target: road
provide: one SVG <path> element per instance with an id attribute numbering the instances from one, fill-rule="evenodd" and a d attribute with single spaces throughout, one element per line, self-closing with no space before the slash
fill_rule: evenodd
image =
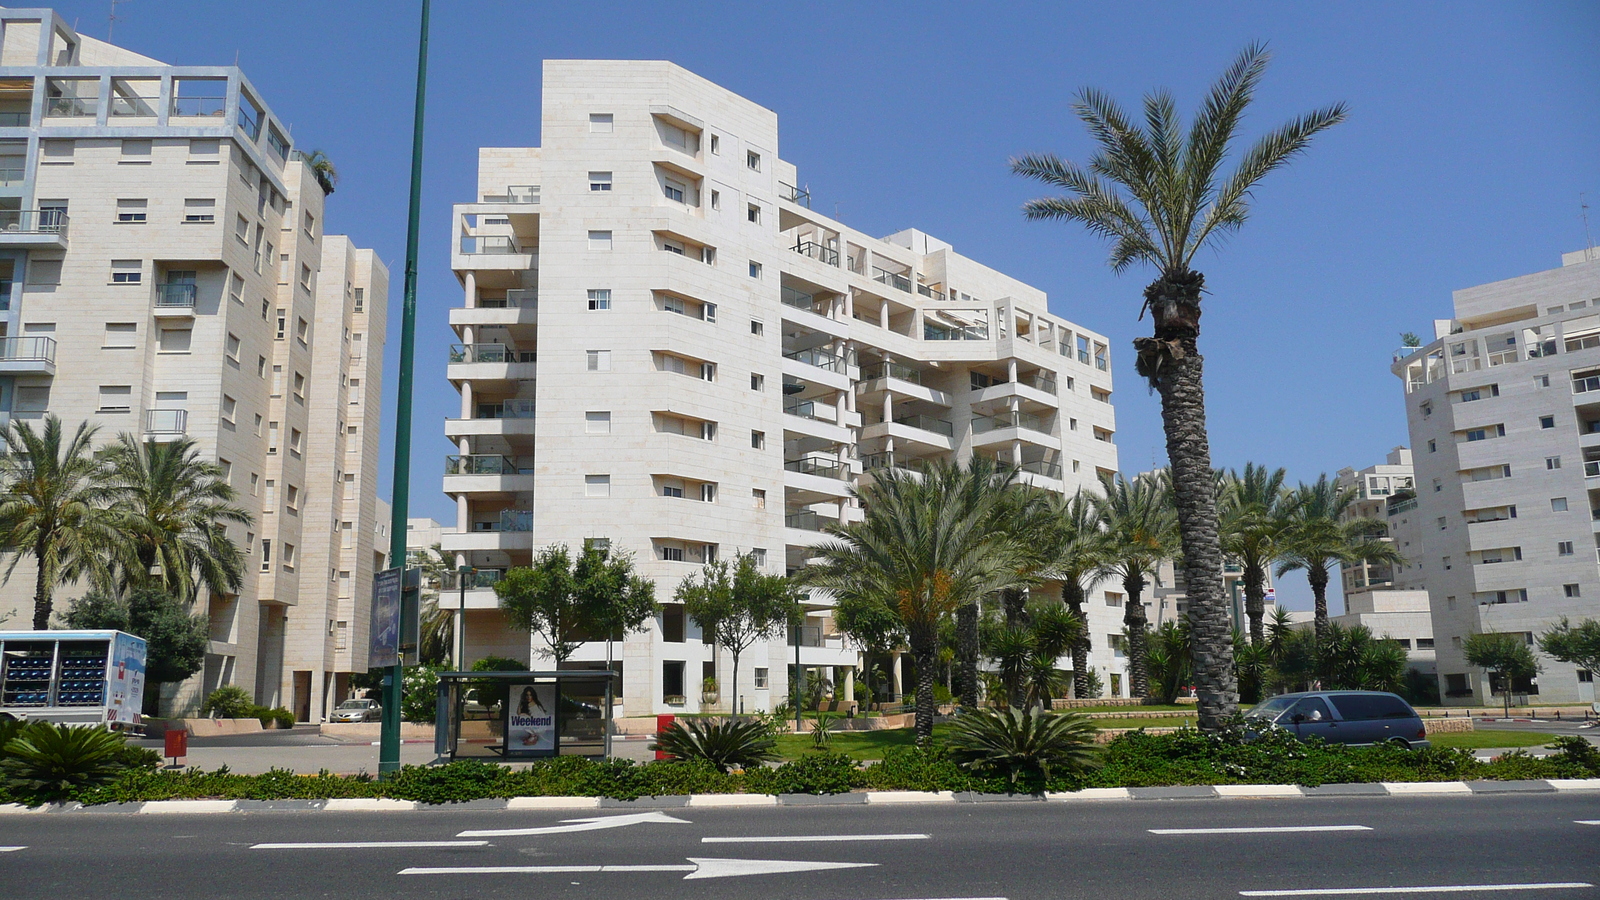
<path id="1" fill-rule="evenodd" d="M 404 812 L 258 812 L 209 815 L 45 814 L 0 817 L 0 845 L 24 848 L 0 854 L 0 882 L 7 897 L 229 898 L 563 898 L 611 900 L 624 892 L 668 900 L 898 900 L 960 898 L 1139 900 L 1273 896 L 1389 896 L 1398 888 L 1495 886 L 1493 891 L 1413 891 L 1408 897 L 1597 897 L 1600 889 L 1549 885 L 1600 882 L 1600 826 L 1577 821 L 1600 822 L 1600 795 L 1523 794 L 1423 797 L 837 806 L 748 809 L 677 808 L 644 815 L 630 810 L 573 812 L 452 809 Z M 1221 828 L 1324 829 L 1208 834 L 1170 832 Z M 593 830 L 615 822 L 566 822 L 629 815 L 629 825 Z M 305 844 L 355 841 L 379 845 L 323 849 Z M 544 833 L 464 835 L 532 828 Z"/>

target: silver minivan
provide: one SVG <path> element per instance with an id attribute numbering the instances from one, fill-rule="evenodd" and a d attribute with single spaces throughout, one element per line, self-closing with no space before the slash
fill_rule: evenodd
<path id="1" fill-rule="evenodd" d="M 1302 740 L 1314 736 L 1326 742 L 1350 745 L 1367 745 L 1387 743 L 1413 748 L 1429 747 L 1424 724 L 1414 709 L 1401 697 L 1388 692 L 1332 690 L 1285 694 L 1268 699 L 1247 712 L 1246 718 L 1272 722 Z"/>

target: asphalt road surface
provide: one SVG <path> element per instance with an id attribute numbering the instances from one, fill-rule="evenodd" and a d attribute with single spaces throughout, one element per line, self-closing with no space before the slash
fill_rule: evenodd
<path id="1" fill-rule="evenodd" d="M 1368 896 L 1569 898 L 1599 896 L 1600 795 L 1525 795 L 965 804 L 535 812 L 447 809 L 411 812 L 260 812 L 207 815 L 45 814 L 0 817 L 0 851 L 0 877 L 0 895 L 10 898 L 393 898 L 616 898 L 623 895 L 741 900 L 1025 900 Z"/>

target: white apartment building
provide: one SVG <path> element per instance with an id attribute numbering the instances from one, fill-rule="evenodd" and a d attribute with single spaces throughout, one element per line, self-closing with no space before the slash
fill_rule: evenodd
<path id="1" fill-rule="evenodd" d="M 78 34 L 50 9 L 0 9 L 0 363 L 0 421 L 58 415 L 70 430 L 85 419 L 99 427 L 102 442 L 126 431 L 147 440 L 195 439 L 203 455 L 220 465 L 254 522 L 229 531 L 247 557 L 247 579 L 237 595 L 200 596 L 195 603 L 210 616 L 211 642 L 203 674 L 169 689 L 168 710 L 195 710 L 205 693 L 224 683 L 241 685 L 267 706 L 284 705 L 313 722 L 342 694 L 349 673 L 365 671 L 366 619 L 372 567 L 379 401 L 387 274 L 373 253 L 322 231 L 325 187 L 293 144 L 288 131 L 237 67 L 174 67 Z M 31 614 L 31 565 L 25 560 L 0 592 L 0 609 Z M 78 587 L 57 590 L 58 610 L 77 595 Z"/>
<path id="2" fill-rule="evenodd" d="M 1358 470 L 1347 468 L 1338 471 L 1338 487 L 1356 492 L 1356 499 L 1343 518 L 1368 518 L 1384 523 L 1384 539 L 1408 558 L 1399 565 L 1359 562 L 1341 565 L 1341 576 L 1345 613 L 1330 619 L 1343 627 L 1364 626 L 1377 636 L 1393 639 L 1406 649 L 1411 667 L 1430 677 L 1435 674 L 1435 651 L 1428 595 L 1423 582 L 1424 533 L 1419 524 L 1411 449 L 1402 446 L 1390 450 L 1384 462 Z"/>
<path id="3" fill-rule="evenodd" d="M 1441 685 L 1447 703 L 1477 704 L 1491 701 L 1486 674 L 1464 662 L 1461 642 L 1472 633 L 1499 632 L 1522 634 L 1529 643 L 1564 615 L 1575 621 L 1600 615 L 1600 570 L 1596 570 L 1600 528 L 1600 254 L 1585 251 L 1563 255 L 1563 267 L 1454 292 L 1454 318 L 1435 322 L 1433 343 L 1397 352 L 1391 371 L 1402 379 L 1414 458 L 1417 506 L 1413 513 L 1426 537 L 1419 574 L 1429 594 Z M 1541 656 L 1542 672 L 1532 683 L 1513 686 L 1513 694 L 1535 693 L 1541 702 L 1593 701 L 1593 674 Z"/>
<path id="4" fill-rule="evenodd" d="M 461 413 L 443 426 L 458 452 L 445 460 L 444 490 L 456 504 L 455 532 L 442 535 L 444 550 L 479 570 L 465 600 L 468 661 L 492 653 L 538 662 L 527 635 L 505 627 L 491 585 L 507 567 L 526 564 L 537 547 L 606 539 L 656 582 L 665 613 L 620 648 L 625 715 L 699 710 L 702 679 L 719 679 L 718 708 L 766 709 L 784 700 L 794 649 L 781 638 L 744 653 L 736 686 L 727 654 L 706 645 L 671 597 L 679 581 L 708 561 L 749 552 L 770 572 L 803 566 L 826 524 L 860 517 L 849 489 L 879 469 L 985 456 L 1016 464 L 1025 479 L 1058 491 L 1074 491 L 1117 467 L 1107 338 L 1049 314 L 1045 294 L 956 253 L 950 246 L 915 229 L 873 238 L 813 210 L 793 164 L 780 159 L 776 114 L 667 62 L 545 61 L 540 147 L 480 150 L 477 198 L 453 209 L 451 263 L 464 289 L 464 304 L 449 315 L 459 343 L 451 349 L 448 377 L 461 393 Z M 812 595 L 800 663 L 845 680 L 859 653 L 833 631 L 827 598 Z M 1091 604 L 1097 666 L 1121 671 L 1105 636 L 1121 629 L 1098 591 Z M 572 665 L 603 666 L 604 646 L 581 648 Z"/>

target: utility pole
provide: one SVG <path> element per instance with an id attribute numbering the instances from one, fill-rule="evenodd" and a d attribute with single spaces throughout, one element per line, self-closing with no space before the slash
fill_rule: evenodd
<path id="1" fill-rule="evenodd" d="M 422 0 L 415 99 L 408 224 L 398 385 L 392 493 L 391 546 L 390 558 L 406 565 L 406 529 L 408 509 L 419 226 L 430 0 Z M 400 769 L 400 723 L 403 692 L 403 662 L 402 658 L 393 666 L 385 680 L 379 763 L 380 777 Z"/>

